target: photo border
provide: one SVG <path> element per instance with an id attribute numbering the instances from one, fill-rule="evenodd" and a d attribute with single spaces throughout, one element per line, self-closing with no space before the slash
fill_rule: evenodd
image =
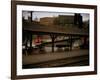
<path id="1" fill-rule="evenodd" d="M 75 4 L 71 4 L 55 3 L 41 2 L 25 1 L 11 1 L 11 78 L 12 80 L 19 79 L 25 79 L 34 78 L 38 78 L 53 77 L 68 76 L 84 75 L 88 75 L 97 74 L 97 6 L 95 5 L 85 5 Z M 17 14 L 17 5 L 28 5 L 41 6 L 56 7 L 71 8 L 77 8 L 90 9 L 94 9 L 94 28 L 95 26 L 94 31 L 94 71 L 77 72 L 64 73 L 60 73 L 46 74 L 26 75 L 17 75 L 17 44 L 16 46 L 17 42 L 17 19 L 16 14 L 17 16 L 16 12 Z"/>

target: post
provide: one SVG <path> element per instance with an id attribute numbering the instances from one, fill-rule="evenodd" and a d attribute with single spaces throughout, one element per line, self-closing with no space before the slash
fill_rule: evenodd
<path id="1" fill-rule="evenodd" d="M 50 36 L 52 40 L 52 52 L 54 52 L 54 46 L 55 46 L 54 42 L 57 36 L 53 34 L 50 35 Z"/>
<path id="2" fill-rule="evenodd" d="M 29 10 L 30 16 L 28 17 L 28 21 L 31 22 L 32 22 L 32 13 L 34 12 L 30 11 Z"/>
<path id="3" fill-rule="evenodd" d="M 32 11 L 30 12 L 31 14 L 31 23 L 32 21 Z"/>
<path id="4" fill-rule="evenodd" d="M 32 33 L 30 33 L 30 46 L 32 49 Z"/>
<path id="5" fill-rule="evenodd" d="M 72 36 L 69 36 L 70 42 L 70 51 L 72 51 Z"/>
<path id="6" fill-rule="evenodd" d="M 52 38 L 52 52 L 54 52 L 54 35 Z"/>

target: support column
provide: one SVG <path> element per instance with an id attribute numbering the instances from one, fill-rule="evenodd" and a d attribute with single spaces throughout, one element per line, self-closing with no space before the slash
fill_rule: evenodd
<path id="1" fill-rule="evenodd" d="M 57 36 L 53 34 L 50 35 L 50 36 L 52 40 L 52 52 L 54 52 L 54 46 L 55 46 L 54 42 Z"/>
<path id="2" fill-rule="evenodd" d="M 32 14 L 33 12 L 31 10 L 31 23 L 32 21 Z"/>
<path id="3" fill-rule="evenodd" d="M 30 46 L 32 49 L 32 33 L 30 33 Z"/>
<path id="4" fill-rule="evenodd" d="M 54 37 L 52 37 L 52 52 L 54 52 Z"/>
<path id="5" fill-rule="evenodd" d="M 69 36 L 70 42 L 70 51 L 72 51 L 72 36 L 71 35 Z"/>

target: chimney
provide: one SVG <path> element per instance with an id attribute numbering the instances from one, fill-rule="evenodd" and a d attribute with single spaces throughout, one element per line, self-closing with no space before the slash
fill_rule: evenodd
<path id="1" fill-rule="evenodd" d="M 78 20 L 79 26 L 78 24 L 79 28 L 83 28 L 83 19 L 81 15 L 79 14 Z"/>
<path id="2" fill-rule="evenodd" d="M 83 26 L 83 19 L 81 15 L 82 14 L 76 13 L 75 12 L 74 19 L 74 23 L 76 26 L 77 24 L 79 28 L 82 28 Z"/>

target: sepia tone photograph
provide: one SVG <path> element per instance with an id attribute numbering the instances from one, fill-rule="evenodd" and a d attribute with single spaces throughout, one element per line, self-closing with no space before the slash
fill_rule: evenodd
<path id="1" fill-rule="evenodd" d="M 22 79 L 39 78 L 54 77 L 67 76 L 84 75 L 88 75 L 97 74 L 97 6 L 91 5 L 68 4 L 56 3 L 33 2 L 19 1 L 12 1 L 12 5 L 11 16 L 12 14 L 11 21 L 11 75 L 12 79 Z"/>
<path id="2" fill-rule="evenodd" d="M 59 67 L 64 67 L 85 66 L 89 66 L 89 29 L 90 15 L 87 13 L 76 13 L 62 12 L 36 11 L 31 11 L 23 10 L 22 13 L 22 69 L 46 68 Z"/>

